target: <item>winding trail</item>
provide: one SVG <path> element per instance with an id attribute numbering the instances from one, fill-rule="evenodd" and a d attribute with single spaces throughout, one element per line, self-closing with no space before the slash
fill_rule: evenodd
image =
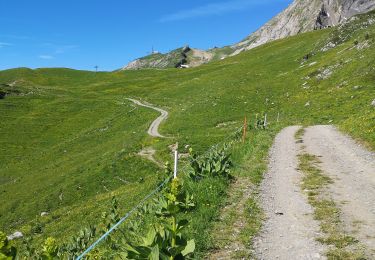
<path id="1" fill-rule="evenodd" d="M 168 112 L 160 108 L 154 106 L 150 104 L 143 103 L 137 100 L 129 98 L 126 99 L 130 101 L 131 101 L 135 104 L 140 106 L 152 109 L 157 111 L 161 113 L 161 115 L 152 122 L 148 130 L 148 134 L 153 137 L 165 138 L 165 136 L 161 135 L 158 130 L 159 127 L 162 122 L 162 121 L 166 120 L 168 116 Z"/>

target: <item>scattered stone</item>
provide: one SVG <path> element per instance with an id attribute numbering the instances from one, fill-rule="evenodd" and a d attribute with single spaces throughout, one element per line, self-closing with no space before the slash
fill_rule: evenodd
<path id="1" fill-rule="evenodd" d="M 317 75 L 316 78 L 319 79 L 328 79 L 332 74 L 333 73 L 331 69 L 329 68 L 326 69 L 322 72 Z"/>
<path id="2" fill-rule="evenodd" d="M 41 212 L 40 216 L 42 217 L 47 216 L 50 214 L 47 212 Z"/>
<path id="3" fill-rule="evenodd" d="M 275 215 L 279 215 L 280 216 L 284 215 L 284 213 L 278 210 L 276 210 L 275 213 Z"/>
<path id="4" fill-rule="evenodd" d="M 305 105 L 305 107 L 309 107 L 310 105 L 310 101 L 308 101 Z"/>
<path id="5" fill-rule="evenodd" d="M 23 237 L 23 236 L 22 232 L 18 231 L 15 232 L 11 235 L 10 235 L 7 237 L 9 241 L 10 240 L 19 239 Z"/>
<path id="6" fill-rule="evenodd" d="M 374 99 L 371 104 L 374 108 L 375 106 L 375 99 Z"/>
<path id="7" fill-rule="evenodd" d="M 323 52 L 325 52 L 331 49 L 336 47 L 336 44 L 332 42 L 330 42 L 326 44 L 321 50 Z"/>
<path id="8" fill-rule="evenodd" d="M 309 64 L 309 66 L 313 66 L 313 65 L 317 64 L 317 62 L 313 62 Z"/>

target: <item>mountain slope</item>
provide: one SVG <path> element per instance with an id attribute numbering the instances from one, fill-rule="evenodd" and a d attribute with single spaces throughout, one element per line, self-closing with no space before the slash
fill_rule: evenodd
<path id="1" fill-rule="evenodd" d="M 295 0 L 288 8 L 271 20 L 258 30 L 239 43 L 232 46 L 236 51 L 232 54 L 235 55 L 242 51 L 251 49 L 268 42 L 305 32 L 311 31 L 315 29 L 320 29 L 337 25 L 345 21 L 355 15 L 368 12 L 375 9 L 375 0 L 312 0 L 308 1 L 304 0 Z"/>
<path id="2" fill-rule="evenodd" d="M 355 15 L 369 12 L 375 8 L 375 0 L 295 0 L 289 7 L 272 19 L 259 29 L 240 42 L 236 44 L 222 48 L 211 49 L 206 51 L 196 50 L 197 54 L 194 51 L 186 54 L 193 58 L 189 59 L 181 54 L 181 48 L 166 54 L 154 54 L 135 60 L 122 69 L 162 68 L 178 67 L 183 64 L 193 67 L 206 63 L 210 61 L 236 55 L 243 51 L 252 49 L 265 43 L 295 35 L 300 33 L 312 31 L 316 29 L 323 29 L 329 27 L 336 26 L 346 21 Z"/>

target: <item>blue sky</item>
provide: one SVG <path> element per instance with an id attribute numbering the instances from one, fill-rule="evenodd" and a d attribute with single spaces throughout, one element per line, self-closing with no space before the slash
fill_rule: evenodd
<path id="1" fill-rule="evenodd" d="M 0 4 L 0 70 L 18 67 L 28 67 L 32 68 L 47 67 L 65 67 L 92 70 L 94 66 L 98 64 L 100 70 L 116 70 L 135 58 L 147 55 L 151 50 L 153 46 L 155 50 L 165 52 L 188 44 L 192 47 L 206 49 L 216 46 L 224 46 L 240 41 L 290 4 L 292 0 L 197 0 L 183 1 L 161 0 L 157 1 L 143 0 L 132 1 L 120 0 L 2 0 Z"/>

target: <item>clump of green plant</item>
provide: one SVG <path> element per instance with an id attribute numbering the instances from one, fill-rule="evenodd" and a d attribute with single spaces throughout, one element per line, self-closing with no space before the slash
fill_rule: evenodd
<path id="1" fill-rule="evenodd" d="M 46 239 L 42 250 L 42 259 L 49 260 L 56 259 L 59 255 L 59 248 L 55 239 L 51 237 L 50 237 Z"/>
<path id="2" fill-rule="evenodd" d="M 109 212 L 102 213 L 102 222 L 98 227 L 92 226 L 86 227 L 81 229 L 76 236 L 72 236 L 67 242 L 62 243 L 59 245 L 55 239 L 51 237 L 47 238 L 41 248 L 36 248 L 32 242 L 32 239 L 26 238 L 23 242 L 21 257 L 37 259 L 54 259 L 63 258 L 74 259 L 79 255 L 91 244 L 99 237 L 97 236 L 104 234 L 112 226 L 119 221 L 120 217 L 118 210 L 118 201 L 114 196 L 112 199 L 112 204 Z M 105 246 L 99 250 L 95 250 L 90 256 L 95 256 L 105 249 L 107 247 L 111 249 L 118 249 L 121 241 L 117 238 L 112 238 L 110 235 L 105 242 Z"/>
<path id="3" fill-rule="evenodd" d="M 264 129 L 262 130 L 266 129 L 267 126 L 265 121 L 265 117 L 259 117 L 259 114 L 256 114 L 256 118 L 254 126 L 255 129 Z"/>
<path id="4" fill-rule="evenodd" d="M 295 136 L 294 136 L 297 141 L 302 141 L 302 139 L 305 133 L 305 129 L 306 128 L 302 127 L 300 128 L 299 128 L 295 134 Z"/>
<path id="5" fill-rule="evenodd" d="M 9 241 L 6 235 L 2 232 L 0 232 L 0 259 L 15 259 L 17 252 L 16 248 L 12 245 L 11 241 Z"/>
<path id="6" fill-rule="evenodd" d="M 77 256 L 85 250 L 96 237 L 96 227 L 92 226 L 88 227 L 80 230 L 77 236 L 73 236 L 68 243 L 64 244 L 61 248 L 62 254 L 65 254 L 70 257 L 75 257 Z"/>
<path id="7" fill-rule="evenodd" d="M 202 156 L 198 156 L 191 147 L 189 151 L 190 155 L 189 159 L 190 165 L 192 169 L 189 173 L 189 177 L 193 179 L 198 180 L 205 177 L 224 177 L 229 178 L 231 177 L 230 173 L 233 166 L 232 160 L 230 159 L 231 155 L 228 151 L 230 146 L 226 144 L 221 148 L 217 147 L 213 149 L 208 153 Z"/>
<path id="8" fill-rule="evenodd" d="M 126 252 L 126 257 L 132 259 L 171 259 L 185 259 L 185 257 L 192 254 L 195 249 L 195 240 L 187 240 L 183 235 L 182 231 L 186 228 L 189 223 L 188 220 L 184 219 L 178 220 L 177 217 L 178 213 L 194 207 L 194 203 L 192 201 L 190 196 L 186 194 L 183 188 L 183 184 L 179 178 L 174 178 L 169 187 L 163 192 L 163 196 L 158 201 L 158 205 L 159 207 L 156 213 L 160 220 L 160 223 L 156 223 L 149 229 L 148 234 L 144 237 L 140 236 L 138 237 L 139 243 L 137 244 L 128 242 L 124 248 Z"/>

